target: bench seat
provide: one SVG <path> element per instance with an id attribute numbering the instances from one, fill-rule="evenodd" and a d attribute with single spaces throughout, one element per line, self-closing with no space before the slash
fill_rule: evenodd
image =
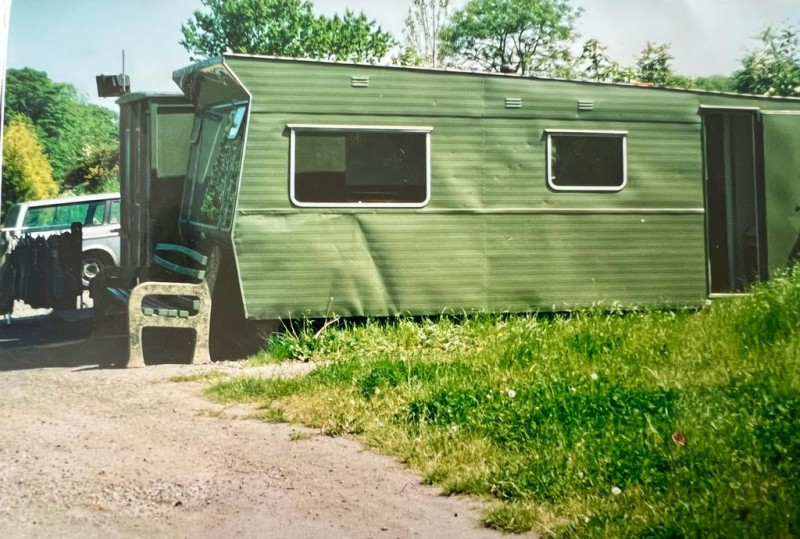
<path id="1" fill-rule="evenodd" d="M 158 244 L 154 251 L 153 262 L 169 275 L 176 277 L 176 281 L 143 281 L 132 288 L 106 287 L 106 297 L 127 306 L 128 313 L 129 353 L 127 367 L 145 367 L 142 345 L 142 331 L 144 327 L 159 327 L 190 328 L 195 330 L 196 336 L 192 364 L 210 363 L 209 340 L 211 300 L 219 264 L 219 249 L 215 246 L 207 256 L 182 245 Z M 191 278 L 194 282 L 182 282 L 177 279 Z"/>
<path id="2" fill-rule="evenodd" d="M 142 300 L 142 311 L 145 316 L 157 316 L 187 318 L 196 315 L 199 310 L 201 305 L 199 299 L 189 296 L 149 295 Z M 108 287 L 107 291 L 113 299 L 124 305 L 128 305 L 132 289 Z"/>

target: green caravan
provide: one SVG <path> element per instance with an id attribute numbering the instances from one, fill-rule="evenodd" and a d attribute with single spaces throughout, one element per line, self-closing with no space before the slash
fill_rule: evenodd
<path id="1" fill-rule="evenodd" d="M 740 293 L 784 265 L 797 252 L 800 217 L 800 100 L 533 78 L 510 75 L 349 64 L 225 54 L 174 72 L 174 78 L 195 110 L 190 137 L 188 178 L 179 215 L 183 238 L 216 242 L 224 248 L 232 287 L 224 295 L 249 319 L 340 316 L 433 315 L 448 312 L 561 310 L 594 305 L 700 306 L 710 297 Z"/>

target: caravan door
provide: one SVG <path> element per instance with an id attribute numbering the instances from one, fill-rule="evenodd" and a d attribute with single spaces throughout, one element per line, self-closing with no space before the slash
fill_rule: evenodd
<path id="1" fill-rule="evenodd" d="M 705 108 L 701 111 L 703 119 L 705 174 L 706 218 L 709 289 L 710 295 L 737 293 L 747 290 L 749 286 L 766 276 L 766 264 L 763 258 L 765 241 L 763 227 L 763 202 L 760 194 L 758 156 L 758 111 L 754 109 L 731 109 Z"/>
<path id="2" fill-rule="evenodd" d="M 762 116 L 764 152 L 767 258 L 770 273 L 786 266 L 788 261 L 799 254 L 800 246 L 800 113 L 779 111 L 773 112 L 763 111 Z"/>

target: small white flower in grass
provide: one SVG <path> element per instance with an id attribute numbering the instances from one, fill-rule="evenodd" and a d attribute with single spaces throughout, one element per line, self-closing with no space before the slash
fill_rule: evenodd
<path id="1" fill-rule="evenodd" d="M 450 429 L 451 429 L 452 432 L 457 432 L 459 430 L 459 426 L 457 425 L 451 425 Z"/>
<path id="2" fill-rule="evenodd" d="M 584 518 L 584 522 L 587 523 L 591 522 L 590 521 L 590 517 L 589 516 L 585 516 Z"/>
<path id="3" fill-rule="evenodd" d="M 507 394 L 510 398 L 514 398 L 516 395 L 516 394 L 515 390 L 511 389 L 509 389 L 508 391 L 507 389 Z"/>
<path id="4" fill-rule="evenodd" d="M 599 378 L 597 373 L 591 373 L 590 378 L 593 380 L 598 380 L 598 378 Z"/>
<path id="5" fill-rule="evenodd" d="M 380 394 L 380 388 L 378 387 L 376 387 L 374 391 L 375 396 L 376 395 Z"/>
<path id="6" fill-rule="evenodd" d="M 622 492 L 622 491 L 619 487 L 615 486 L 611 488 L 611 493 L 616 496 L 621 494 Z"/>

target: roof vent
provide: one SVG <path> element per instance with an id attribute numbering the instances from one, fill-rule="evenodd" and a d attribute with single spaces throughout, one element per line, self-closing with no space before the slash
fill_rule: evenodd
<path id="1" fill-rule="evenodd" d="M 505 101 L 505 107 L 508 109 L 521 109 L 522 107 L 522 98 L 506 98 Z"/>
<path id="2" fill-rule="evenodd" d="M 370 80 L 368 76 L 351 76 L 351 86 L 355 88 L 368 88 L 370 84 Z"/>
<path id="3" fill-rule="evenodd" d="M 578 100 L 577 103 L 577 107 L 578 111 L 593 111 L 594 109 L 594 102 L 589 100 Z"/>

